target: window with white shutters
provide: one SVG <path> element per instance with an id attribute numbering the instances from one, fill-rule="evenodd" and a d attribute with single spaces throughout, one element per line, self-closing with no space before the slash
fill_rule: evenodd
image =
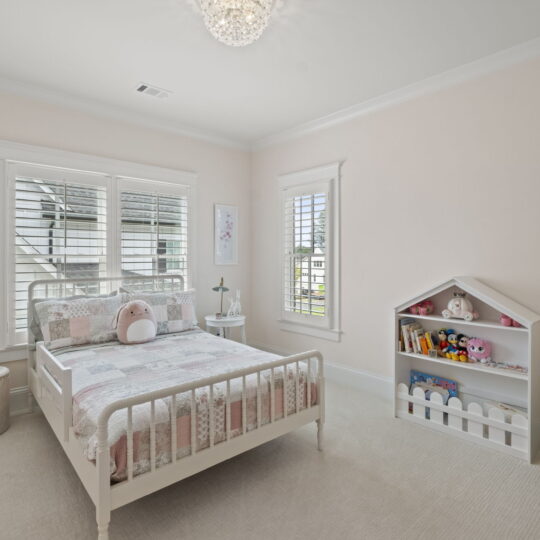
<path id="1" fill-rule="evenodd" d="M 326 223 L 327 201 L 327 194 L 323 192 L 308 193 L 286 196 L 284 207 L 284 218 L 285 222 L 284 231 L 285 262 L 284 267 L 284 311 L 317 317 L 323 317 L 327 315 L 326 291 L 327 282 L 325 272 L 327 227 Z"/>
<path id="2" fill-rule="evenodd" d="M 121 186 L 119 195 L 120 201 L 120 233 L 121 267 L 123 275 L 180 274 L 188 277 L 188 197 L 183 187 L 165 189 L 154 191 L 142 191 Z M 124 186 L 129 186 L 129 182 L 124 182 Z"/>
<path id="3" fill-rule="evenodd" d="M 13 165 L 12 184 L 13 194 L 13 228 L 12 259 L 14 266 L 14 275 L 9 287 L 8 294 L 12 308 L 9 324 L 12 342 L 19 342 L 24 338 L 27 321 L 27 298 L 28 286 L 33 280 L 86 277 L 93 278 L 106 275 L 107 226 L 106 211 L 106 180 L 103 176 L 81 173 L 46 167 L 20 165 Z"/>
<path id="4" fill-rule="evenodd" d="M 44 149 L 0 142 L 0 180 L 5 170 L 8 197 L 0 198 L 4 235 L 0 235 L 0 250 L 4 257 L 4 265 L 0 265 L 0 297 L 4 300 L 0 308 L 0 349 L 26 342 L 28 286 L 35 280 L 90 278 L 124 275 L 183 274 L 187 287 L 191 284 L 190 267 L 191 252 L 190 237 L 190 196 L 196 185 L 196 174 L 119 161 L 51 151 Z M 81 293 L 107 293 L 108 285 L 84 283 Z M 65 287 L 48 285 L 49 294 L 65 295 Z M 29 163 L 30 159 L 43 159 L 44 165 Z M 39 296 L 42 291 L 38 286 L 35 293 Z M 125 176 L 132 173 L 138 177 Z"/>
<path id="5" fill-rule="evenodd" d="M 282 300 L 281 319 L 283 329 L 300 331 L 298 326 L 313 327 L 317 330 L 303 332 L 339 340 L 339 283 L 338 198 L 339 164 L 337 164 L 280 176 L 282 224 L 281 252 L 282 262 Z"/>

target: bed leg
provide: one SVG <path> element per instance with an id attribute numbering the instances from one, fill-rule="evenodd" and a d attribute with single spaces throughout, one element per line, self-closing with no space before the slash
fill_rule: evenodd
<path id="1" fill-rule="evenodd" d="M 98 427 L 97 431 L 98 437 L 97 458 L 96 462 L 98 477 L 98 494 L 96 506 L 96 517 L 98 533 L 98 540 L 109 540 L 109 536 L 108 531 L 111 514 L 110 487 L 110 452 L 108 446 L 108 418 L 103 422 L 100 416 L 98 420 Z"/>
<path id="2" fill-rule="evenodd" d="M 323 421 L 320 419 L 316 421 L 317 425 L 317 446 L 319 451 L 323 451 L 323 446 L 324 438 L 323 440 L 324 432 L 324 425 Z"/>
<path id="3" fill-rule="evenodd" d="M 102 524 L 98 524 L 98 540 L 109 540 L 109 536 L 108 532 L 109 522 Z"/>

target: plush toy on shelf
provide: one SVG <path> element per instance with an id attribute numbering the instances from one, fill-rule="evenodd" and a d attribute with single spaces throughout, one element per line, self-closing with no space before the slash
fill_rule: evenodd
<path id="1" fill-rule="evenodd" d="M 522 326 L 521 324 L 513 319 L 507 315 L 501 313 L 500 317 L 500 321 L 501 325 L 508 327 L 512 326 L 514 327 L 521 328 Z"/>
<path id="2" fill-rule="evenodd" d="M 458 340 L 457 347 L 458 351 L 458 355 L 459 361 L 464 362 L 468 362 L 468 353 L 467 348 L 469 339 L 466 335 L 462 334 L 458 334 L 457 338 Z"/>
<path id="3" fill-rule="evenodd" d="M 460 360 L 459 359 L 457 344 L 458 346 L 458 336 L 453 330 L 451 333 L 447 333 L 448 346 L 445 354 L 446 358 L 456 361 Z"/>
<path id="4" fill-rule="evenodd" d="M 471 302 L 466 297 L 466 293 L 457 290 L 448 304 L 447 309 L 443 310 L 442 314 L 444 318 L 459 318 L 470 322 L 471 321 L 478 318 L 478 313 L 474 311 Z"/>
<path id="5" fill-rule="evenodd" d="M 409 311 L 411 314 L 424 316 L 428 315 L 432 313 L 434 308 L 432 300 L 426 300 L 419 303 L 410 306 Z"/>
<path id="6" fill-rule="evenodd" d="M 483 339 L 477 338 L 470 338 L 467 345 L 468 357 L 470 362 L 479 362 L 483 364 L 491 362 L 491 356 L 492 350 L 491 343 Z"/>
<path id="7" fill-rule="evenodd" d="M 449 346 L 447 338 L 447 329 L 442 328 L 438 332 L 438 341 L 439 341 L 438 345 L 441 356 L 445 356 L 445 354 Z"/>

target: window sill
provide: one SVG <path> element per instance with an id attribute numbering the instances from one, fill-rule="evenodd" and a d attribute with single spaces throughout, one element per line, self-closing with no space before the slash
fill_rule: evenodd
<path id="1" fill-rule="evenodd" d="M 27 344 L 19 344 L 17 345 L 13 345 L 0 349 L 0 364 L 6 364 L 10 362 L 13 362 L 27 359 Z"/>
<path id="2" fill-rule="evenodd" d="M 336 342 L 340 342 L 342 331 L 337 329 L 327 329 L 289 321 L 282 319 L 278 321 L 280 330 L 301 334 Z"/>

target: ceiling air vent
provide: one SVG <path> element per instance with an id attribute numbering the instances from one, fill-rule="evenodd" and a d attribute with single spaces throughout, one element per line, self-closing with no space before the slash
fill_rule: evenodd
<path id="1" fill-rule="evenodd" d="M 154 86 L 150 85 L 146 83 L 139 83 L 136 88 L 136 91 L 142 94 L 148 95 L 148 96 L 160 98 L 164 98 L 168 97 L 171 92 L 167 90 Z"/>

